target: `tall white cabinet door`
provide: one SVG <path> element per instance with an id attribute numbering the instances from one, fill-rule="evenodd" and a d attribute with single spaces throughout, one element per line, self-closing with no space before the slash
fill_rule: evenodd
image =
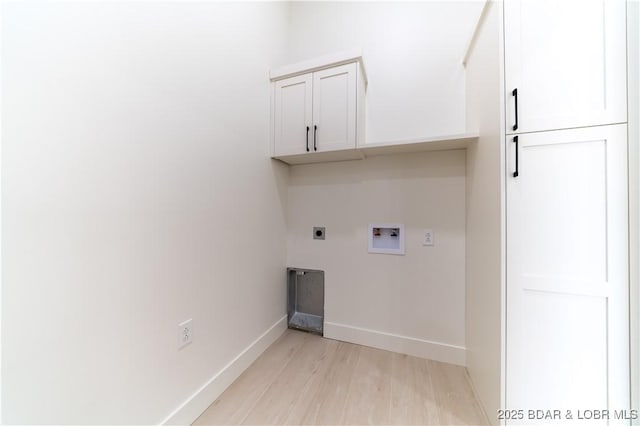
<path id="1" fill-rule="evenodd" d="M 353 63 L 316 72 L 313 75 L 314 95 L 313 102 L 314 140 L 314 149 L 318 151 L 329 151 L 356 147 L 356 102 L 357 64 Z"/>
<path id="2" fill-rule="evenodd" d="M 549 130 L 626 122 L 626 8 L 624 0 L 508 0 L 504 2 L 505 74 L 505 91 L 507 111 L 506 133 Z M 516 98 L 512 93 L 517 88 L 517 131 L 513 127 L 516 122 Z"/>
<path id="3" fill-rule="evenodd" d="M 274 136 L 274 155 L 300 154 L 310 152 L 312 141 L 312 73 L 277 81 L 275 85 Z"/>
<path id="4" fill-rule="evenodd" d="M 629 409 L 628 247 L 627 180 L 627 145 L 626 124 L 537 133 L 507 137 L 507 290 L 506 335 L 506 403 L 508 409 L 525 409 L 525 419 L 513 423 L 548 424 L 549 420 L 529 421 L 526 409 L 549 409 L 572 410 L 575 417 L 578 410 L 613 410 Z M 518 176 L 513 178 L 517 145 L 518 149 Z"/>

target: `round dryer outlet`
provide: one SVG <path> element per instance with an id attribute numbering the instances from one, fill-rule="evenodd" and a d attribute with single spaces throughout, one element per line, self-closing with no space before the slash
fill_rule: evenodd
<path id="1" fill-rule="evenodd" d="M 314 227 L 313 230 L 313 239 L 320 240 L 325 240 L 325 227 Z"/>

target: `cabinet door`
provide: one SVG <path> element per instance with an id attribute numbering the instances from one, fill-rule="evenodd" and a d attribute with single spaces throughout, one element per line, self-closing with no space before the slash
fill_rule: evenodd
<path id="1" fill-rule="evenodd" d="M 313 149 L 317 151 L 329 151 L 356 147 L 356 91 L 357 63 L 353 63 L 316 72 L 313 75 L 313 116 L 314 128 Z"/>
<path id="2" fill-rule="evenodd" d="M 548 409 L 572 410 L 575 419 L 578 410 L 629 410 L 629 311 L 627 238 L 627 145 L 626 124 L 520 135 L 507 137 L 507 220 L 506 403 L 508 409 L 525 409 L 525 418 L 514 423 L 548 424 L 550 420 L 528 421 L 527 409 Z M 518 176 L 513 178 L 517 146 L 518 150 Z"/>
<path id="3" fill-rule="evenodd" d="M 506 127 L 507 133 L 547 130 L 626 122 L 626 15 L 625 2 L 621 0 L 509 0 L 504 2 Z M 513 129 L 516 119 L 513 89 L 517 89 L 517 108 L 518 130 Z"/>
<path id="4" fill-rule="evenodd" d="M 309 152 L 311 148 L 312 104 L 312 73 L 277 81 L 275 85 L 274 137 L 274 155 L 299 154 Z"/>

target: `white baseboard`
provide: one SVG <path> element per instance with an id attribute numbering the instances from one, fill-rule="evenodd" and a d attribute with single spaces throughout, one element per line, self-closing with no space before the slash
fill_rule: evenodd
<path id="1" fill-rule="evenodd" d="M 212 404 L 232 382 L 257 359 L 287 328 L 287 316 L 285 315 L 274 324 L 211 378 L 199 389 L 161 422 L 162 425 L 190 425 L 197 419 L 208 406 Z"/>
<path id="2" fill-rule="evenodd" d="M 468 383 L 470 384 L 471 389 L 483 415 L 484 415 L 486 425 L 491 425 L 493 424 L 488 415 L 484 405 L 482 401 L 479 396 L 479 394 L 476 389 L 475 384 L 469 372 L 468 368 L 465 368 L 465 371 Z"/>
<path id="3" fill-rule="evenodd" d="M 434 360 L 458 365 L 462 366 L 466 366 L 466 350 L 464 347 L 425 340 L 367 329 L 335 323 L 324 322 L 324 337 L 347 342 L 368 346 L 376 348 Z"/>

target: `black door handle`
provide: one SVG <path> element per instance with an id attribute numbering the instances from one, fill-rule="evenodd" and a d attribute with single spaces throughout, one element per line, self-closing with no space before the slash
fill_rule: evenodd
<path id="1" fill-rule="evenodd" d="M 309 146 L 309 130 L 310 130 L 309 126 L 306 126 L 306 151 L 308 152 L 310 151 Z"/>
<path id="2" fill-rule="evenodd" d="M 516 97 L 515 98 L 515 123 L 512 128 L 514 131 L 518 129 L 518 92 L 516 87 L 512 92 L 512 96 Z"/>
<path id="3" fill-rule="evenodd" d="M 518 136 L 514 136 L 513 139 L 514 144 L 515 142 L 515 170 L 513 173 L 513 178 L 518 177 L 519 174 L 518 169 L 518 161 L 519 163 L 518 156 L 518 150 L 519 152 L 518 141 L 519 137 Z"/>
<path id="4" fill-rule="evenodd" d="M 317 151 L 316 134 L 317 130 L 317 125 L 314 125 L 314 151 Z"/>

